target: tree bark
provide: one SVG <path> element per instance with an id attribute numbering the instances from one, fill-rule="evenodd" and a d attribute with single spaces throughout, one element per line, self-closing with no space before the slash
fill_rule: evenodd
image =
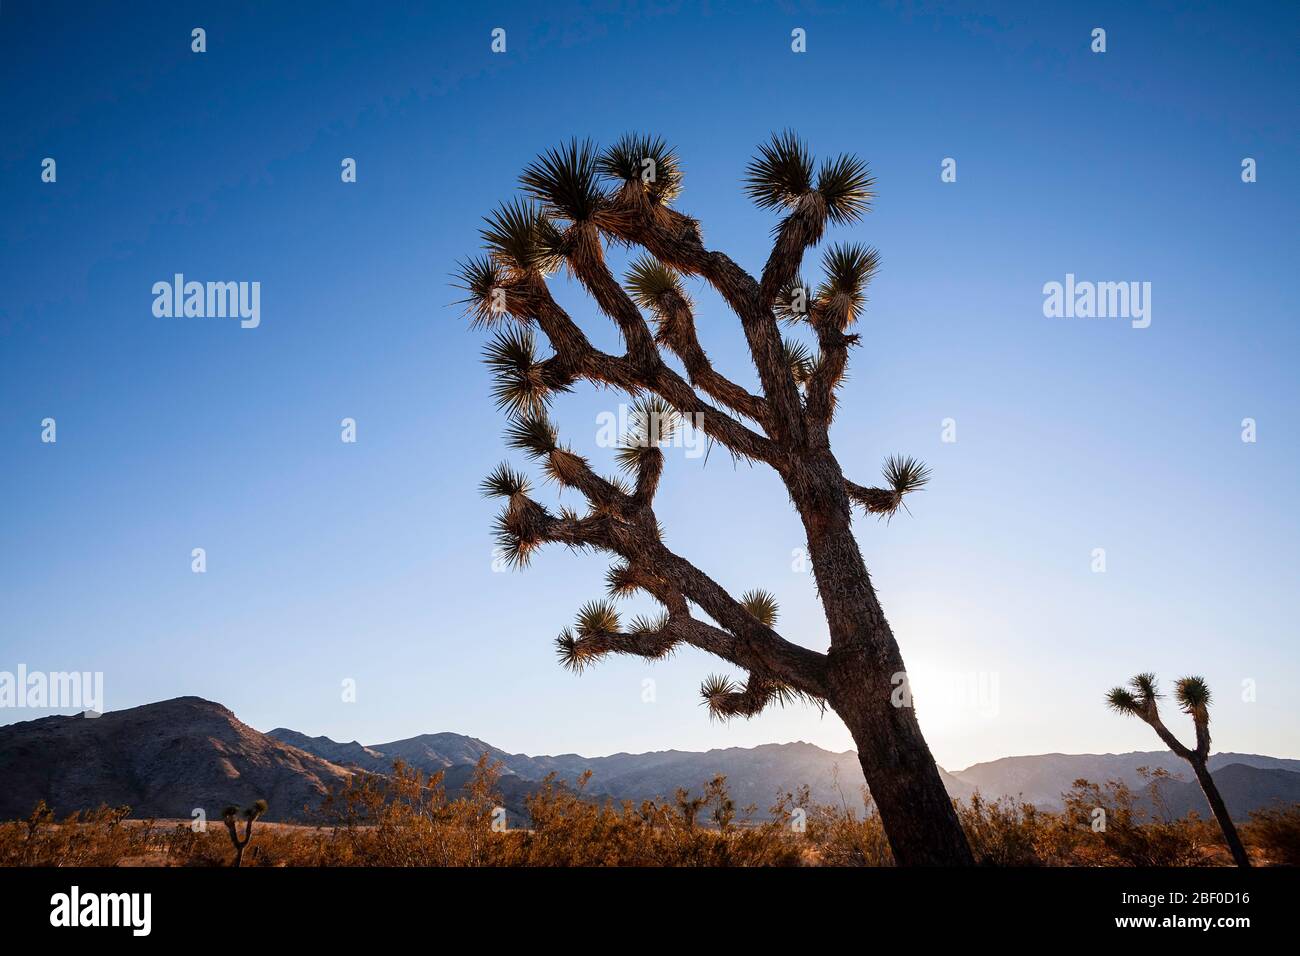
<path id="1" fill-rule="evenodd" d="M 966 866 L 975 863 L 954 808 L 911 706 L 892 706 L 888 678 L 859 654 L 856 661 L 835 661 L 831 667 L 835 689 L 832 706 L 849 728 L 857 749 L 861 766 L 897 866 Z"/>
<path id="2" fill-rule="evenodd" d="M 1235 863 L 1240 867 L 1251 867 L 1250 860 L 1214 781 L 1204 760 L 1193 759 L 1191 763 L 1204 794 L 1220 826 Z"/>
<path id="3" fill-rule="evenodd" d="M 786 481 L 804 522 L 818 588 L 829 626 L 831 645 L 828 655 L 828 703 L 845 722 L 855 742 L 862 770 L 898 866 L 972 866 L 974 859 L 952 803 L 921 730 L 907 688 L 896 694 L 906 677 L 900 649 L 883 614 L 851 528 L 852 513 L 841 470 L 827 448 L 794 468 Z"/>

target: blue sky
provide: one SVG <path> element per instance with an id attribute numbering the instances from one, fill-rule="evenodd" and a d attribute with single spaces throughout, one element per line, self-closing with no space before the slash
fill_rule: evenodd
<path id="1" fill-rule="evenodd" d="M 178 3 L 100 10 L 9 1 L 0 12 L 0 499 L 0 670 L 103 670 L 109 710 L 188 693 L 222 701 L 249 723 L 372 743 L 442 729 L 474 734 L 511 751 L 603 753 L 809 740 L 837 750 L 852 744 L 834 715 L 780 708 L 747 723 L 711 725 L 697 699 L 700 679 L 727 666 L 690 650 L 658 666 L 618 658 L 577 678 L 556 666 L 551 641 L 581 603 L 600 594 L 605 561 L 551 550 L 524 573 L 493 573 L 490 503 L 475 485 L 506 454 L 479 349 L 448 285 L 457 260 L 477 251 L 479 217 L 511 194 L 520 168 L 542 150 L 574 135 L 608 142 L 627 130 L 657 132 L 677 146 L 687 174 L 679 207 L 702 220 L 707 242 L 758 272 L 775 217 L 744 198 L 739 178 L 757 143 L 792 125 L 820 156 L 853 151 L 872 164 L 880 195 L 866 222 L 827 237 L 875 244 L 883 255 L 832 440 L 848 475 L 871 483 L 888 453 L 918 454 L 934 467 L 934 482 L 890 525 L 861 518 L 858 538 L 915 680 L 920 718 L 939 762 L 952 768 L 1008 754 L 1155 749 L 1150 729 L 1104 711 L 1103 691 L 1134 672 L 1203 673 L 1216 691 L 1215 748 L 1300 757 L 1298 591 L 1296 314 L 1297 7 L 1292 4 L 869 5 L 627 4 L 319 5 Z M 771 472 L 671 455 L 659 506 L 670 545 L 736 591 L 765 586 L 781 598 L 783 634 L 821 650 L 827 638 L 810 576 L 791 569 L 801 527 Z M 152 284 L 180 272 L 193 279 L 260 281 L 262 324 L 152 316 Z M 1152 324 L 1043 317 L 1042 285 L 1065 278 L 1152 283 Z M 737 322 L 706 289 L 697 289 L 701 338 L 723 371 L 753 383 Z M 609 452 L 596 447 L 596 415 L 620 399 L 586 390 L 556 405 L 565 438 L 610 470 Z M 613 327 L 574 288 L 556 289 L 600 346 L 617 348 Z M 358 182 L 340 183 L 341 158 L 357 159 Z M 358 443 L 340 442 L 341 418 L 357 419 Z M 39 441 L 44 417 L 58 420 L 57 444 Z M 191 573 L 192 548 L 207 549 L 208 573 Z M 1107 53 L 1090 53 L 1090 31 L 1107 29 Z M 193 27 L 207 29 L 207 53 L 189 51 Z M 492 28 L 507 30 L 507 53 L 490 53 Z M 41 183 L 42 158 L 57 159 L 57 183 Z M 1242 158 L 1257 159 L 1258 182 L 1241 182 Z M 1258 442 L 1241 442 L 1242 418 L 1258 421 Z M 939 181 L 944 157 L 957 159 L 957 182 Z M 807 53 L 790 52 L 793 28 L 807 30 Z M 943 419 L 957 421 L 957 442 L 941 442 Z M 341 702 L 342 680 L 356 680 L 357 702 Z M 1106 573 L 1090 569 L 1096 547 L 1106 549 Z"/>

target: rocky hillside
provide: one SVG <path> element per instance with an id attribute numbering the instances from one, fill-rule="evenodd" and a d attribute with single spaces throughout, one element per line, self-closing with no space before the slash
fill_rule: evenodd
<path id="1" fill-rule="evenodd" d="M 0 819 L 26 817 L 38 800 L 44 800 L 60 815 L 102 804 L 131 806 L 133 816 L 191 818 L 194 808 L 204 808 L 209 820 L 217 820 L 225 805 L 248 805 L 261 798 L 269 802 L 268 820 L 302 819 L 304 806 L 317 807 L 327 789 L 347 779 L 348 772 L 334 763 L 258 732 L 239 721 L 226 707 L 197 697 L 184 697 L 89 718 L 54 716 L 0 727 Z"/>

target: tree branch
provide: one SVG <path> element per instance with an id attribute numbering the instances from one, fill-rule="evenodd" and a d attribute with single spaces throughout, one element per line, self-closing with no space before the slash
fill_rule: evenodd
<path id="1" fill-rule="evenodd" d="M 1193 752 L 1179 741 L 1175 736 L 1163 723 L 1159 715 L 1154 699 L 1151 699 L 1139 713 L 1143 720 L 1149 724 L 1170 750 L 1183 759 L 1192 761 L 1194 756 Z"/>
<path id="2" fill-rule="evenodd" d="M 750 351 L 772 414 L 771 431 L 774 438 L 788 447 L 798 446 L 803 440 L 802 408 L 798 391 L 785 358 L 777 322 L 769 304 L 761 300 L 758 283 L 723 253 L 708 251 L 703 245 L 695 221 L 673 210 L 660 206 L 649 207 L 640 192 L 628 186 L 619 191 L 613 201 L 618 214 L 601 227 L 615 238 L 643 246 L 663 263 L 683 273 L 702 276 L 718 291 L 740 318 Z"/>
<path id="3" fill-rule="evenodd" d="M 867 513 L 881 515 L 891 515 L 901 506 L 901 496 L 891 489 L 884 489 L 876 487 L 867 487 L 857 484 L 846 478 L 844 483 L 847 493 L 852 501 L 862 506 Z"/>
<path id="4" fill-rule="evenodd" d="M 697 635 L 718 649 L 712 652 L 736 665 L 786 683 L 811 696 L 824 697 L 826 656 L 791 642 L 750 614 L 741 603 L 700 569 L 658 542 L 637 556 L 625 556 L 634 567 L 651 567 L 658 586 L 648 590 L 671 610 L 676 602 L 691 601 L 718 623 L 718 628 L 698 621 Z"/>
<path id="5" fill-rule="evenodd" d="M 621 557 L 626 563 L 615 576 L 620 594 L 642 589 L 664 605 L 674 626 L 670 636 L 714 654 L 769 681 L 818 699 L 826 696 L 826 656 L 786 640 L 698 568 L 668 549 L 661 541 L 658 522 L 650 503 L 650 475 L 639 478 L 637 494 L 628 495 L 593 473 L 585 459 L 556 447 L 557 438 L 548 429 L 528 428 L 529 444 L 512 439 L 512 443 L 551 463 L 553 477 L 585 494 L 594 511 L 583 518 L 569 511 L 557 518 L 529 496 L 525 479 L 502 468 L 484 484 L 485 493 L 508 498 L 497 522 L 499 544 L 512 565 L 526 565 L 534 551 L 546 542 L 599 550 Z M 720 626 L 700 621 L 690 616 L 688 600 L 698 606 Z M 587 646 L 600 648 L 616 628 L 592 628 L 591 633 L 605 636 Z M 651 649 L 662 646 L 649 639 L 624 644 L 630 648 Z M 558 453 L 564 463 L 562 471 L 552 465 Z M 660 455 L 653 478 L 655 482 L 663 462 Z"/>
<path id="6" fill-rule="evenodd" d="M 805 694 L 779 682 L 755 673 L 750 673 L 743 686 L 738 686 L 729 678 L 715 675 L 708 678 L 701 687 L 701 695 L 709 709 L 711 716 L 723 720 L 738 716 L 748 718 L 758 715 L 772 702 L 783 704 L 802 698 L 820 704 L 821 698 L 810 698 Z"/>
<path id="7" fill-rule="evenodd" d="M 826 440 L 826 433 L 834 417 L 836 405 L 835 389 L 843 379 L 847 367 L 849 347 L 857 344 L 860 338 L 855 334 L 846 334 L 827 323 L 813 324 L 818 336 L 819 356 L 805 387 L 805 400 L 808 423 L 821 440 Z"/>
<path id="8" fill-rule="evenodd" d="M 689 384 L 660 360 L 647 369 L 631 358 L 613 356 L 596 349 L 581 330 L 551 296 L 544 280 L 533 275 L 507 284 L 507 306 L 511 314 L 524 321 L 535 320 L 555 352 L 555 366 L 548 370 L 556 380 L 561 380 L 561 372 L 568 376 L 567 383 L 579 379 L 615 386 L 633 395 L 645 390 L 657 394 L 684 416 L 739 457 L 766 462 L 779 469 L 781 453 L 771 440 L 753 431 L 721 410 L 703 401 Z"/>
<path id="9" fill-rule="evenodd" d="M 580 223 L 571 228 L 572 244 L 567 259 L 577 276 L 605 314 L 615 321 L 622 332 L 627 349 L 627 358 L 643 375 L 652 376 L 662 363 L 649 328 L 635 304 L 615 279 L 605 264 L 599 231 L 593 223 Z"/>
<path id="10" fill-rule="evenodd" d="M 699 341 L 691 301 L 680 286 L 676 273 L 650 257 L 643 257 L 633 264 L 627 282 L 639 304 L 653 313 L 657 321 L 656 341 L 677 356 L 686 368 L 691 384 L 702 388 L 706 394 L 740 414 L 758 423 L 771 436 L 772 430 L 771 408 L 764 399 L 749 392 L 716 371 Z"/>

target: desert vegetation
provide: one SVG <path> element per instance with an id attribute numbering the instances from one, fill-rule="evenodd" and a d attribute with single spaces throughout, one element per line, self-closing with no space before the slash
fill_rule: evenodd
<path id="1" fill-rule="evenodd" d="M 468 786 L 453 799 L 444 788 L 441 773 L 426 776 L 399 763 L 389 775 L 359 774 L 329 794 L 307 825 L 263 824 L 232 847 L 229 834 L 216 826 L 195 828 L 190 822 L 130 820 L 127 807 L 107 808 L 58 819 L 41 803 L 28 819 L 0 824 L 0 866 L 390 866 L 413 867 L 528 866 L 891 866 L 896 863 L 879 815 L 865 793 L 833 805 L 812 803 L 807 788 L 778 795 L 762 815 L 755 806 L 736 808 L 720 775 L 695 794 L 681 789 L 669 800 L 618 803 L 587 798 L 584 779 L 570 786 L 551 778 L 526 800 L 527 819 L 507 823 L 495 789 L 499 771 L 483 760 Z M 1164 772 L 1152 772 L 1137 790 L 1115 780 L 1101 784 L 1080 780 L 1063 796 L 1064 809 L 1052 813 L 1006 798 L 991 802 L 977 796 L 954 806 L 976 861 L 984 865 L 1069 867 L 1224 866 L 1234 863 L 1215 824 L 1193 815 L 1170 819 L 1158 795 Z M 1296 865 L 1300 860 L 1300 805 L 1257 812 L 1242 830 L 1246 850 L 1259 865 Z"/>

